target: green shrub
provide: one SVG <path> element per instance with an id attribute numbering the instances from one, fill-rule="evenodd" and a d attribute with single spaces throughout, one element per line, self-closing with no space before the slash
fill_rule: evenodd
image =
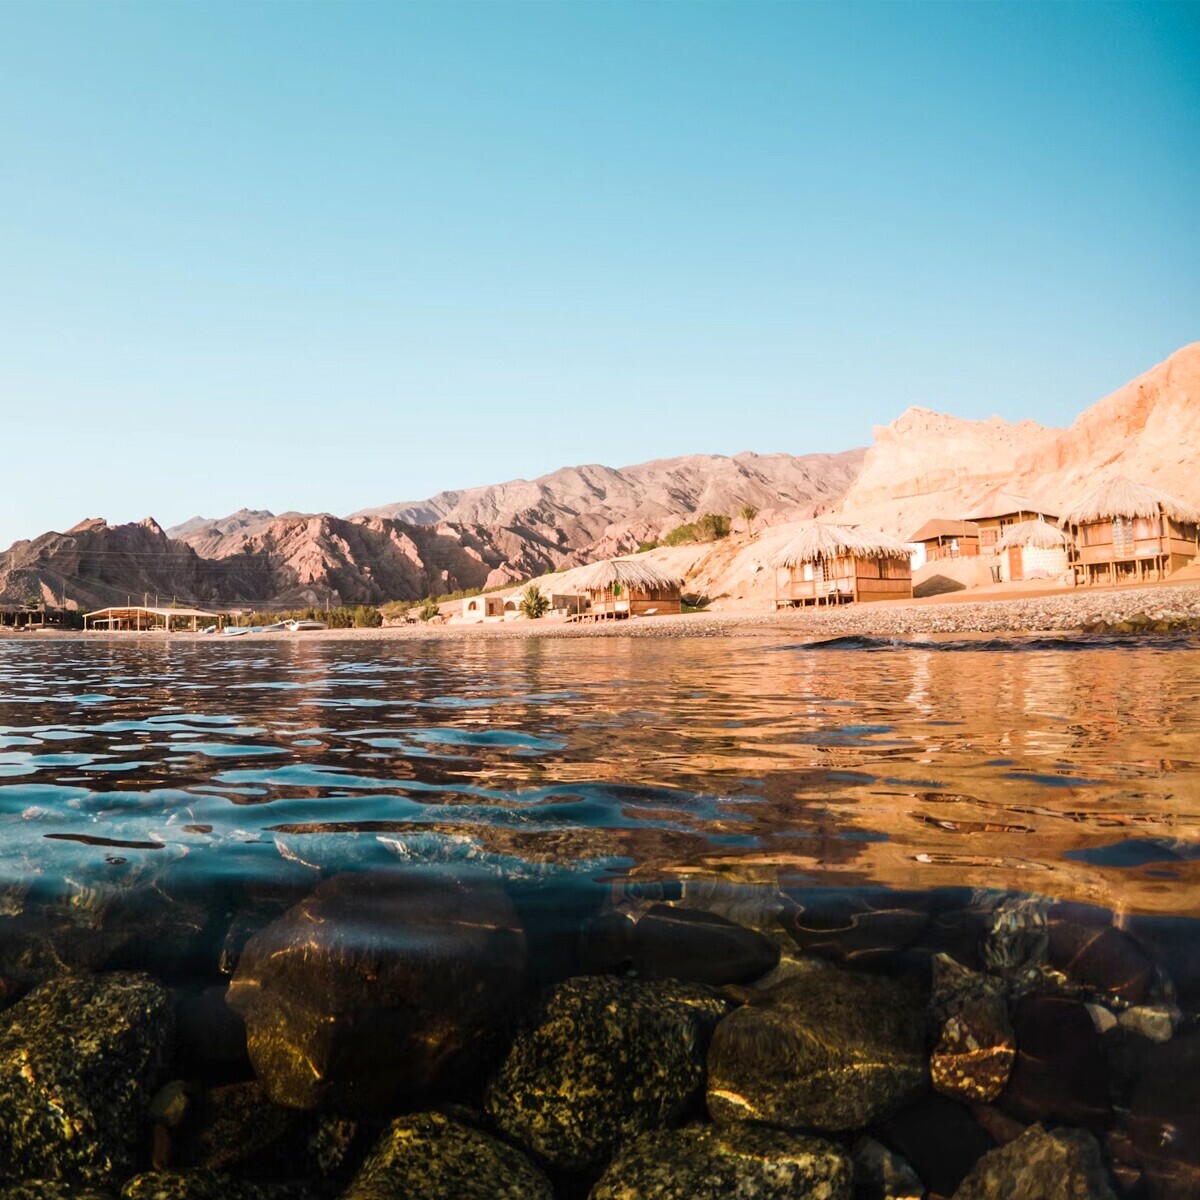
<path id="1" fill-rule="evenodd" d="M 639 542 L 636 553 L 643 553 L 658 548 L 661 542 L 655 540 Z"/>
<path id="2" fill-rule="evenodd" d="M 419 619 L 423 622 L 429 622 L 440 615 L 440 607 L 437 601 L 432 597 L 428 597 L 422 604 L 418 612 Z"/>
<path id="3" fill-rule="evenodd" d="M 368 628 L 378 627 L 383 624 L 383 616 L 379 609 L 373 606 L 362 605 L 355 608 L 353 614 L 353 627 Z"/>
<path id="4" fill-rule="evenodd" d="M 710 542 L 728 537 L 731 533 L 732 523 L 730 516 L 721 514 L 707 513 L 697 523 L 698 536 L 697 540 L 704 542 Z"/>

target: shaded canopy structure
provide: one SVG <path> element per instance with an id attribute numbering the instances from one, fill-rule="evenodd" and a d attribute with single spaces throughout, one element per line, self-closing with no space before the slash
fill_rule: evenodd
<path id="1" fill-rule="evenodd" d="M 1200 524 L 1200 509 L 1186 502 L 1150 486 L 1136 482 L 1124 476 L 1114 476 L 1102 483 L 1060 519 L 1061 526 L 1089 524 L 1118 517 L 1129 519 L 1154 518 L 1162 514 L 1180 524 Z"/>
<path id="2" fill-rule="evenodd" d="M 779 569 L 788 569 L 805 564 L 845 557 L 858 557 L 870 559 L 892 559 L 908 561 L 911 553 L 906 545 L 880 532 L 869 532 L 845 526 L 815 522 L 804 528 L 780 548 L 768 561 L 769 566 Z"/>
<path id="3" fill-rule="evenodd" d="M 564 575 L 559 586 L 565 592 L 583 594 L 587 602 L 574 619 L 590 620 L 682 612 L 681 588 L 684 582 L 680 577 L 652 562 L 637 558 L 614 558 L 576 568 Z"/>
<path id="4" fill-rule="evenodd" d="M 192 608 L 169 608 L 129 605 L 110 607 L 86 613 L 84 619 L 84 629 L 130 630 L 137 631 L 160 630 L 169 631 L 173 628 L 189 628 L 194 631 L 202 624 L 223 623 L 223 618 L 220 614 Z"/>
<path id="5" fill-rule="evenodd" d="M 1073 544 L 1069 534 L 1042 520 L 1029 520 L 1009 527 L 1002 533 L 995 546 L 997 553 L 1013 548 L 1021 548 L 1030 547 L 1047 550 L 1067 548 Z"/>

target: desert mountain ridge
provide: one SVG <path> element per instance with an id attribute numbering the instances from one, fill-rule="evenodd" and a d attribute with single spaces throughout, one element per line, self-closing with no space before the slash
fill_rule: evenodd
<path id="1" fill-rule="evenodd" d="M 759 507 L 758 537 L 736 536 L 716 545 L 651 551 L 686 574 L 691 589 L 715 597 L 746 597 L 759 591 L 769 550 L 792 522 L 816 515 L 873 526 L 906 540 L 930 517 L 962 515 L 996 486 L 1031 497 L 1049 513 L 1057 513 L 1106 473 L 1123 473 L 1200 505 L 1200 343 L 1193 343 L 1087 409 L 1066 429 L 1046 428 L 1033 421 L 969 420 L 913 406 L 888 425 L 875 427 L 871 450 L 801 456 L 780 454 L 692 455 L 616 469 L 593 464 L 562 469 L 537 479 L 443 492 L 426 500 L 383 505 L 344 517 L 244 509 L 219 519 L 196 518 L 164 531 L 153 519 L 112 527 L 94 517 L 67 531 L 16 543 L 0 560 L 0 601 L 23 602 L 33 597 L 92 608 L 146 592 L 207 604 L 305 604 L 376 603 L 462 589 L 505 585 L 612 554 L 625 553 L 706 511 L 733 513 L 744 503 Z"/>

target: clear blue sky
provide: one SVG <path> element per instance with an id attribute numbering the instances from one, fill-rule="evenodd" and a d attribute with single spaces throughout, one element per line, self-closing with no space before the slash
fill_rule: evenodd
<path id="1" fill-rule="evenodd" d="M 687 452 L 836 450 L 862 443 L 909 404 L 1065 425 L 1085 406 L 1200 334 L 1200 6 L 715 3 L 0 4 L 0 545 L 95 514 L 114 520 L 220 515 L 242 505 L 338 512 L 592 461 L 616 465 Z"/>

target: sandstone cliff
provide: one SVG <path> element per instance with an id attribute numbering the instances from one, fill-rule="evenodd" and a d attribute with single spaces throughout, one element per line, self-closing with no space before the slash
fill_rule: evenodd
<path id="1" fill-rule="evenodd" d="M 843 519 L 876 525 L 900 537 L 907 537 L 931 517 L 959 517 L 997 485 L 1034 499 L 1049 512 L 1061 511 L 1107 471 L 1125 474 L 1200 504 L 1200 477 L 1192 467 L 1200 453 L 1200 343 L 1191 344 L 1087 410 L 1066 430 L 1045 428 L 1029 420 L 1012 425 L 997 418 L 977 423 L 913 407 L 888 426 L 878 427 L 860 474 L 836 510 Z"/>

